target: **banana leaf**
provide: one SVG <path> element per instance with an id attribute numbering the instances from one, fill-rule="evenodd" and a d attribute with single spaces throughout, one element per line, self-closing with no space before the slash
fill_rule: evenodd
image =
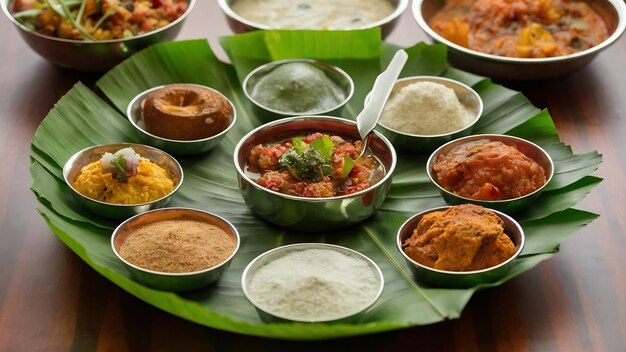
<path id="1" fill-rule="evenodd" d="M 428 180 L 425 169 L 426 155 L 398 153 L 399 160 L 388 199 L 374 216 L 357 226 L 336 232 L 304 233 L 284 230 L 259 219 L 245 205 L 238 190 L 232 156 L 237 140 L 260 123 L 241 90 L 241 81 L 250 70 L 268 61 L 293 57 L 317 58 L 338 65 L 351 75 L 356 85 L 356 93 L 341 114 L 347 118 L 355 118 L 376 76 L 386 64 L 397 47 L 380 42 L 378 30 L 340 32 L 310 31 L 263 31 L 221 38 L 221 43 L 233 64 L 219 61 L 205 40 L 180 41 L 155 45 L 133 56 L 102 77 L 96 84 L 107 101 L 79 82 L 53 108 L 37 130 L 31 145 L 32 189 L 38 200 L 38 209 L 54 233 L 90 266 L 123 289 L 150 304 L 180 317 L 214 328 L 245 334 L 286 339 L 315 340 L 371 333 L 433 323 L 459 317 L 475 291 L 511 280 L 557 253 L 560 244 L 598 215 L 572 208 L 602 180 L 591 175 L 602 161 L 597 152 L 576 155 L 562 142 L 548 112 L 537 109 L 520 93 L 494 84 L 487 78 L 463 72 L 447 66 L 445 46 L 418 44 L 406 49 L 411 58 L 401 75 L 439 75 L 459 80 L 473 87 L 484 98 L 485 110 L 475 133 L 507 133 L 531 140 L 544 147 L 554 158 L 556 174 L 548 189 L 527 212 L 516 215 L 527 235 L 526 247 L 510 273 L 499 281 L 464 289 L 448 289 L 424 286 L 414 281 L 407 266 L 395 247 L 395 235 L 400 225 L 415 212 L 444 205 L 437 190 Z M 62 164 L 76 151 L 95 144 L 140 141 L 122 112 L 137 93 L 153 86 L 177 82 L 186 82 L 208 85 L 223 93 L 236 104 L 238 121 L 219 147 L 203 156 L 178 158 L 185 171 L 185 181 L 170 205 L 204 209 L 224 217 L 237 227 L 241 235 L 241 247 L 229 268 L 215 285 L 192 293 L 178 294 L 155 290 L 133 281 L 110 249 L 110 234 L 117 223 L 89 214 L 74 201 L 62 179 Z M 307 241 L 332 243 L 352 248 L 370 257 L 380 266 L 385 278 L 385 289 L 379 301 L 354 322 L 310 324 L 264 321 L 243 295 L 240 280 L 243 269 L 257 255 L 276 246 Z"/>

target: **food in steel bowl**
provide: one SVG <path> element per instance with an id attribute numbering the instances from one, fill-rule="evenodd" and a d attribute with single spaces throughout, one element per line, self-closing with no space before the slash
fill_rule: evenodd
<path id="1" fill-rule="evenodd" d="M 432 17 L 429 24 L 436 32 L 455 43 L 485 53 L 513 57 L 529 57 L 534 58 L 566 55 L 588 49 L 604 41 L 609 35 L 606 23 L 598 13 L 586 2 L 571 0 L 449 0 L 444 7 Z"/>
<path id="2" fill-rule="evenodd" d="M 427 173 L 432 182 L 439 188 L 441 194 L 446 202 L 453 205 L 471 203 L 510 213 L 521 211 L 528 207 L 542 192 L 550 182 L 554 174 L 554 165 L 549 154 L 539 146 L 524 139 L 507 135 L 488 134 L 466 136 L 444 144 L 432 153 L 427 162 Z"/>
<path id="3" fill-rule="evenodd" d="M 436 208 L 423 211 L 408 219 L 398 230 L 396 245 L 417 280 L 433 287 L 443 287 L 466 288 L 486 284 L 492 284 L 506 275 L 524 248 L 525 238 L 523 229 L 513 218 L 499 211 L 469 204 L 455 206 Z"/>
<path id="4" fill-rule="evenodd" d="M 439 270 L 466 271 L 479 270 L 494 266 L 508 259 L 514 254 L 516 249 L 510 238 L 504 233 L 503 220 L 492 211 L 477 205 L 466 204 L 464 205 L 454 206 L 442 211 L 437 211 L 424 215 L 413 232 L 412 236 L 403 243 L 402 248 L 409 257 L 422 264 Z"/>
<path id="5" fill-rule="evenodd" d="M 220 92 L 197 85 L 175 84 L 168 85 L 151 92 L 142 103 L 141 115 L 147 132 L 164 138 L 180 140 L 191 140 L 207 138 L 222 132 L 230 125 L 233 112 L 233 108 L 227 99 Z"/>
<path id="6" fill-rule="evenodd" d="M 239 177 L 239 186 L 245 202 L 257 215 L 277 225 L 300 231 L 325 231 L 344 228 L 362 221 L 372 215 L 383 203 L 391 184 L 391 177 L 396 165 L 396 155 L 389 141 L 375 130 L 371 135 L 367 153 L 361 162 L 354 156 L 360 137 L 354 121 L 328 116 L 306 116 L 281 119 L 260 126 L 243 137 L 235 148 L 234 161 Z M 262 182 L 258 182 L 264 169 L 269 170 Z M 310 135 L 320 138 L 309 138 L 310 144 L 304 141 Z M 297 142 L 293 142 L 294 137 L 305 137 Z M 330 136 L 340 136 L 333 141 Z M 333 150 L 338 151 L 333 158 Z M 288 147 L 293 150 L 287 154 Z M 248 169 L 252 163 L 253 170 Z"/>
<path id="7" fill-rule="evenodd" d="M 342 30 L 380 27 L 383 37 L 389 34 L 408 5 L 408 0 L 346 0 L 339 2 L 327 0 L 310 0 L 302 1 L 280 0 L 217 0 L 228 20 L 230 26 L 236 33 L 259 29 L 287 29 Z"/>
<path id="8" fill-rule="evenodd" d="M 304 322 L 320 322 L 344 320 L 354 317 L 374 304 L 381 294 L 384 286 L 384 280 L 381 271 L 373 261 L 362 254 L 347 248 L 329 244 L 301 243 L 276 248 L 260 255 L 247 266 L 242 276 L 242 287 L 248 300 L 266 315 L 285 320 Z"/>
<path id="9" fill-rule="evenodd" d="M 297 196 L 315 198 L 324 198 L 351 194 L 365 189 L 379 181 L 384 176 L 384 170 L 379 162 L 371 153 L 361 156 L 361 140 L 351 141 L 336 135 L 323 134 L 318 131 L 304 136 L 298 136 L 282 141 L 257 145 L 251 150 L 246 167 L 246 172 L 261 186 L 280 193 Z"/>
<path id="10" fill-rule="evenodd" d="M 547 180 L 544 168 L 535 161 L 522 153 L 515 147 L 499 141 L 481 141 L 457 147 L 447 154 L 440 154 L 432 168 L 433 174 L 439 184 L 449 191 L 463 197 L 479 200 L 497 200 L 517 198 L 532 193 L 544 185 Z"/>
<path id="11" fill-rule="evenodd" d="M 187 208 L 164 208 L 141 213 L 125 221 L 116 228 L 111 238 L 112 250 L 124 265 L 134 279 L 148 286 L 158 289 L 170 291 L 183 292 L 199 289 L 215 282 L 227 267 L 238 250 L 240 243 L 239 235 L 235 227 L 225 219 L 205 211 Z"/>
<path id="12" fill-rule="evenodd" d="M 130 147 L 117 150 L 114 154 L 108 152 L 104 153 L 101 160 L 95 161 L 84 166 L 72 184 L 75 190 L 85 196 L 98 201 L 115 204 L 140 204 L 162 198 L 173 191 L 175 184 L 175 177 L 169 171 L 146 158 L 143 158 Z"/>
<path id="13" fill-rule="evenodd" d="M 158 149 L 143 145 L 121 143 L 98 145 L 89 147 L 77 152 L 68 159 L 63 168 L 63 176 L 66 183 L 79 203 L 93 213 L 100 216 L 113 219 L 126 219 L 137 214 L 165 206 L 183 182 L 183 171 L 179 163 L 170 155 Z"/>
<path id="14" fill-rule="evenodd" d="M 60 38 L 76 40 L 105 40 L 126 38 L 154 30 L 166 26 L 177 19 L 187 11 L 188 5 L 187 0 L 79 0 L 61 0 L 57 2 L 37 0 L 13 0 L 10 5 L 10 10 L 14 18 L 28 28 L 44 35 Z"/>
<path id="15" fill-rule="evenodd" d="M 292 112 L 296 113 L 313 114 L 317 112 L 332 109 L 345 100 L 345 95 L 343 91 L 336 83 L 326 76 L 323 71 L 310 63 L 302 62 L 290 62 L 279 66 L 270 72 L 259 78 L 257 82 L 252 88 L 250 95 L 258 103 L 271 109 L 288 113 Z"/>
<path id="16" fill-rule="evenodd" d="M 218 91 L 206 86 L 186 83 L 177 83 L 154 87 L 141 92 L 132 99 L 126 109 L 127 117 L 144 143 L 148 144 L 176 155 L 195 155 L 207 152 L 220 144 L 221 140 L 236 123 L 236 110 L 231 101 Z"/>
<path id="17" fill-rule="evenodd" d="M 432 28 L 430 24 L 435 15 L 444 8 L 446 2 L 438 0 L 414 0 L 412 7 L 414 17 L 420 27 L 433 41 L 445 44 L 448 48 L 448 59 L 451 64 L 459 68 L 478 74 L 501 80 L 538 80 L 556 77 L 571 73 L 581 68 L 593 60 L 598 54 L 616 41 L 623 33 L 626 28 L 626 4 L 620 0 L 582 0 L 601 17 L 607 31 L 608 37 L 599 43 L 583 50 L 578 50 L 572 53 L 555 56 L 537 57 L 512 57 L 492 54 L 469 48 L 459 44 Z M 520 49 L 522 53 L 533 53 L 534 42 L 541 52 L 545 49 L 549 52 L 554 49 L 554 45 L 546 42 L 542 31 L 536 26 L 531 25 L 524 33 L 524 37 L 527 43 L 521 43 Z M 509 13 L 501 13 L 494 18 L 482 21 L 490 26 L 498 23 L 507 16 L 520 12 L 516 10 Z M 575 28 L 580 25 L 573 21 L 569 28 Z M 451 25 L 454 31 L 458 31 L 456 25 Z M 565 30 L 563 37 L 569 37 Z M 573 47 L 580 46 L 573 41 Z M 515 31 L 517 27 L 513 26 L 511 31 Z M 550 34 L 554 39 L 556 35 Z M 463 27 L 460 23 L 457 27 Z"/>
<path id="18" fill-rule="evenodd" d="M 354 91 L 354 85 L 352 79 L 346 72 L 335 66 L 322 61 L 309 59 L 287 59 L 285 60 L 273 61 L 258 67 L 249 73 L 243 81 L 243 87 L 245 95 L 253 104 L 255 115 L 265 121 L 269 121 L 279 118 L 320 114 L 332 114 L 339 111 L 351 98 Z"/>
<path id="19" fill-rule="evenodd" d="M 385 106 L 377 127 L 392 143 L 397 148 L 412 152 L 432 151 L 443 144 L 457 138 L 469 135 L 480 118 L 483 110 L 483 103 L 479 94 L 472 88 L 456 80 L 435 76 L 413 76 L 403 78 L 396 81 L 389 98 Z M 367 95 L 366 102 L 371 97 Z"/>
<path id="20" fill-rule="evenodd" d="M 105 1 L 81 0 L 44 1 L 44 6 L 21 11 L 14 16 L 12 8 L 18 10 L 24 8 L 24 4 L 36 5 L 42 2 L 38 0 L 29 1 L 18 0 L 19 7 L 13 7 L 13 0 L 0 0 L 3 12 L 14 25 L 27 44 L 37 53 L 51 63 L 61 67 L 80 71 L 97 72 L 108 70 L 140 50 L 156 43 L 174 39 L 180 30 L 185 19 L 192 9 L 196 0 L 147 1 Z M 156 18 L 156 13 L 166 10 L 169 23 L 165 23 L 163 18 Z M 48 23 L 38 32 L 34 22 Z M 33 16 L 27 21 L 28 16 L 40 15 L 45 16 L 39 21 L 35 21 Z M 151 11 L 163 4 L 170 4 L 155 13 Z M 142 21 L 136 29 L 132 23 L 135 18 Z M 148 4 L 153 7 L 148 11 L 142 4 Z M 77 20 L 78 12 L 81 12 L 81 21 Z M 185 7 L 185 12 L 177 13 Z M 139 5 L 134 8 L 134 2 Z"/>

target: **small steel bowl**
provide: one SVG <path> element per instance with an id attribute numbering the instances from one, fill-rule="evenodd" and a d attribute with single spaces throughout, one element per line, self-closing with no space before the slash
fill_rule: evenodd
<path id="1" fill-rule="evenodd" d="M 481 75 L 504 80 L 538 80 L 551 78 L 564 75 L 578 70 L 591 61 L 603 50 L 616 41 L 623 33 L 626 27 L 626 6 L 622 0 L 585 0 L 604 20 L 607 25 L 609 36 L 605 41 L 593 47 L 583 51 L 568 55 L 544 58 L 517 58 L 493 55 L 484 53 L 461 46 L 452 42 L 435 32 L 428 24 L 431 19 L 445 4 L 445 0 L 414 0 L 412 7 L 413 16 L 421 29 L 435 42 L 445 44 L 448 48 L 448 59 L 451 64 L 459 68 Z"/>
<path id="2" fill-rule="evenodd" d="M 354 92 L 354 83 L 350 76 L 343 70 L 335 66 L 322 61 L 310 59 L 287 59 L 267 63 L 258 67 L 249 73 L 244 80 L 242 84 L 243 91 L 245 95 L 253 104 L 253 110 L 256 116 L 265 122 L 287 117 L 300 116 L 323 115 L 338 115 L 342 108 L 350 99 Z M 305 63 L 310 64 L 323 71 L 327 77 L 335 83 L 343 92 L 345 97 L 343 101 L 337 105 L 329 109 L 303 113 L 287 111 L 282 111 L 267 107 L 258 102 L 252 97 L 251 92 L 260 79 L 280 66 L 289 63 Z"/>
<path id="3" fill-rule="evenodd" d="M 230 222 L 214 214 L 201 210 L 186 208 L 165 208 L 150 211 L 136 215 L 120 224 L 114 231 L 111 238 L 111 246 L 114 253 L 124 265 L 133 279 L 147 286 L 164 291 L 184 292 L 196 290 L 207 286 L 216 281 L 227 268 L 240 247 L 240 238 L 237 230 Z M 226 232 L 235 242 L 234 252 L 223 262 L 215 266 L 194 272 L 180 273 L 161 272 L 142 268 L 125 260 L 119 253 L 120 248 L 129 235 L 141 227 L 153 223 L 168 220 L 193 220 L 216 226 Z"/>
<path id="4" fill-rule="evenodd" d="M 453 205 L 470 203 L 497 210 L 510 214 L 523 210 L 529 207 L 551 181 L 554 174 L 554 165 L 550 156 L 544 149 L 529 141 L 517 137 L 506 135 L 484 134 L 464 137 L 445 144 L 433 152 L 429 158 L 426 165 L 428 177 L 438 187 L 443 198 L 448 204 Z M 454 149 L 465 144 L 475 143 L 482 141 L 499 141 L 505 144 L 516 147 L 519 151 L 535 161 L 544 168 L 546 176 L 546 183 L 535 191 L 526 195 L 516 198 L 503 200 L 485 201 L 462 197 L 447 190 L 439 184 L 432 172 L 433 166 L 436 162 L 439 155 L 445 155 Z"/>
<path id="5" fill-rule="evenodd" d="M 404 251 L 402 247 L 403 243 L 410 237 L 422 218 L 427 214 L 438 211 L 443 211 L 451 207 L 440 207 L 421 212 L 410 218 L 401 226 L 397 234 L 396 244 L 397 248 L 405 259 L 407 264 L 417 280 L 433 287 L 460 288 L 465 288 L 474 287 L 478 285 L 494 283 L 506 275 L 523 249 L 525 241 L 525 235 L 523 229 L 516 220 L 505 214 L 496 210 L 490 209 L 496 213 L 504 222 L 504 231 L 509 237 L 515 246 L 516 250 L 514 254 L 507 260 L 495 266 L 479 270 L 471 271 L 449 271 L 436 269 L 419 263 L 408 256 Z"/>
<path id="6" fill-rule="evenodd" d="M 268 251 L 258 256 L 247 265 L 242 274 L 241 283 L 245 297 L 256 307 L 262 320 L 270 322 L 278 322 L 291 321 L 307 323 L 334 322 L 341 322 L 345 323 L 358 319 L 361 314 L 375 304 L 381 295 L 384 288 L 384 278 L 382 272 L 375 262 L 363 254 L 351 249 L 341 246 L 323 243 L 299 243 L 279 247 Z M 310 249 L 316 249 L 333 251 L 350 256 L 363 261 L 371 268 L 373 276 L 378 283 L 378 288 L 370 301 L 366 304 L 351 312 L 340 312 L 335 316 L 315 319 L 303 317 L 289 316 L 272 311 L 271 307 L 266 307 L 256 301 L 254 293 L 250 289 L 251 282 L 257 271 L 265 265 L 290 253 Z M 284 297 L 284 299 L 289 299 L 289 297 Z"/>
<path id="7" fill-rule="evenodd" d="M 25 41 L 35 52 L 48 61 L 61 67 L 79 71 L 96 72 L 107 71 L 122 61 L 144 48 L 156 43 L 174 39 L 178 34 L 185 19 L 192 9 L 197 0 L 187 0 L 188 9 L 181 17 L 164 27 L 142 34 L 128 38 L 107 40 L 91 41 L 71 40 L 44 35 L 32 30 L 18 22 L 10 12 L 8 8 L 10 0 L 0 0 L 3 11 L 7 17 L 15 26 Z"/>
<path id="8" fill-rule="evenodd" d="M 168 152 L 174 155 L 181 156 L 201 154 L 206 152 L 212 149 L 218 145 L 226 134 L 234 125 L 236 121 L 236 109 L 233 103 L 229 99 L 225 97 L 231 107 L 232 112 L 229 125 L 224 130 L 217 134 L 206 138 L 195 140 L 178 140 L 161 137 L 150 133 L 145 130 L 145 125 L 142 118 L 142 110 L 143 102 L 148 95 L 156 90 L 166 87 L 168 85 L 162 85 L 144 91 L 135 96 L 128 105 L 126 113 L 127 117 L 137 132 L 142 141 L 147 144 Z M 222 94 L 218 91 L 206 86 L 185 83 L 180 85 L 194 86 L 213 91 Z"/>
<path id="9" fill-rule="evenodd" d="M 236 33 L 242 33 L 257 30 L 282 29 L 272 26 L 256 23 L 240 16 L 232 10 L 231 5 L 237 0 L 218 0 L 218 3 L 223 12 L 232 31 Z M 363 29 L 380 27 L 382 38 L 386 38 L 393 30 L 397 25 L 402 13 L 404 12 L 408 5 L 409 0 L 389 0 L 395 8 L 395 11 L 387 17 L 379 21 L 355 29 Z"/>
<path id="10" fill-rule="evenodd" d="M 246 172 L 246 165 L 251 149 L 260 144 L 280 141 L 293 137 L 315 132 L 334 134 L 356 140 L 360 140 L 355 122 L 339 118 L 326 116 L 315 116 L 311 117 L 292 117 L 271 122 L 254 129 L 241 139 L 234 150 L 234 163 L 238 173 L 238 182 L 243 198 L 252 211 L 262 218 L 277 225 L 290 229 L 309 232 L 318 231 L 328 231 L 346 227 L 359 223 L 372 215 L 382 204 L 391 186 L 391 177 L 396 165 L 396 154 L 390 142 L 381 134 L 375 131 L 370 140 L 369 148 L 381 163 L 385 170 L 385 174 L 382 179 L 368 188 L 352 194 L 328 198 L 310 198 L 287 195 L 267 189 L 257 184 Z"/>
<path id="11" fill-rule="evenodd" d="M 470 123 L 461 129 L 444 134 L 432 135 L 420 135 L 407 133 L 395 130 L 386 126 L 379 121 L 377 129 L 390 140 L 393 145 L 399 149 L 412 152 L 417 152 L 432 151 L 447 142 L 470 134 L 481 116 L 483 109 L 483 103 L 481 98 L 475 90 L 468 86 L 458 81 L 446 78 L 434 76 L 416 76 L 412 77 L 408 77 L 397 80 L 391 93 L 390 98 L 404 87 L 413 83 L 427 81 L 442 84 L 454 90 L 460 102 L 474 112 L 474 117 Z M 369 102 L 370 95 L 367 95 L 365 102 Z M 420 119 L 421 117 L 416 115 L 415 118 Z"/>
<path id="12" fill-rule="evenodd" d="M 74 197 L 79 203 L 93 213 L 106 218 L 121 220 L 149 210 L 164 207 L 169 201 L 172 196 L 182 184 L 183 180 L 183 171 L 181 166 L 172 156 L 158 149 L 144 145 L 136 144 L 119 143 L 115 144 L 98 145 L 86 148 L 72 155 L 65 164 L 63 168 L 63 175 L 65 182 L 71 190 Z M 81 172 L 81 169 L 88 164 L 101 159 L 102 155 L 106 152 L 114 153 L 117 151 L 127 147 L 132 147 L 135 152 L 166 169 L 176 178 L 174 188 L 171 193 L 159 199 L 150 202 L 139 204 L 115 204 L 103 202 L 86 197 L 73 188 L 73 182 Z"/>

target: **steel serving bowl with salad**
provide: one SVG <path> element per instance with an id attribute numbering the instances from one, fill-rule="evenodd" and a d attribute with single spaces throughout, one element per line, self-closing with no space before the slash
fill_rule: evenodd
<path id="1" fill-rule="evenodd" d="M 360 156 L 361 141 L 355 123 L 349 120 L 325 116 L 309 116 L 282 119 L 260 126 L 243 137 L 236 147 L 233 160 L 239 176 L 239 186 L 244 200 L 257 215 L 273 223 L 291 229 L 302 231 L 323 231 L 344 228 L 362 221 L 373 214 L 384 200 L 391 185 L 391 176 L 396 166 L 396 155 L 392 145 L 384 136 L 377 132 L 372 135 L 365 154 Z"/>
<path id="2" fill-rule="evenodd" d="M 7 0 L 0 1 L 5 14 L 13 22 L 24 39 L 31 48 L 45 59 L 61 67 L 84 71 L 106 71 L 141 49 L 158 42 L 174 39 L 178 33 L 185 18 L 193 7 L 196 0 Z"/>

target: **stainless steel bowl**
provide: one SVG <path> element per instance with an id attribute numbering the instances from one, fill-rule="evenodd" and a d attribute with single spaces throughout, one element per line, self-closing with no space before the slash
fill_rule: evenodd
<path id="1" fill-rule="evenodd" d="M 165 208 L 139 214 L 121 223 L 114 231 L 111 238 L 111 244 L 113 252 L 124 265 L 135 280 L 147 286 L 161 290 L 179 292 L 185 292 L 199 289 L 209 285 L 217 280 L 226 269 L 237 252 L 240 245 L 240 238 L 238 232 L 234 226 L 226 220 L 214 214 L 201 210 L 186 208 Z M 185 273 L 174 273 L 154 271 L 140 267 L 125 260 L 119 253 L 120 248 L 129 235 L 141 227 L 156 222 L 170 220 L 184 220 L 182 219 L 203 222 L 220 228 L 230 236 L 235 243 L 235 248 L 232 254 L 223 262 L 215 266 L 198 271 Z"/>
<path id="2" fill-rule="evenodd" d="M 342 108 L 350 99 L 354 92 L 354 83 L 350 76 L 343 70 L 335 66 L 322 61 L 310 59 L 286 59 L 267 63 L 253 70 L 247 75 L 242 84 L 243 90 L 245 95 L 253 104 L 253 110 L 256 116 L 265 122 L 288 117 L 299 116 L 322 115 L 338 115 Z M 310 64 L 321 70 L 332 81 L 343 91 L 345 97 L 343 101 L 330 109 L 304 113 L 285 111 L 280 111 L 263 105 L 256 101 L 250 94 L 260 79 L 280 66 L 288 63 L 305 63 Z"/>
<path id="3" fill-rule="evenodd" d="M 576 53 L 563 56 L 544 58 L 514 58 L 487 54 L 467 48 L 451 42 L 434 31 L 428 24 L 433 15 L 445 5 L 446 0 L 414 0 L 412 6 L 413 15 L 419 26 L 434 42 L 445 44 L 448 48 L 448 59 L 451 64 L 459 68 L 481 75 L 504 80 L 538 80 L 556 77 L 576 71 L 594 59 L 599 53 L 617 40 L 622 34 L 626 27 L 626 6 L 622 0 L 584 0 L 604 19 L 610 34 L 605 41 L 592 48 Z"/>
<path id="4" fill-rule="evenodd" d="M 27 44 L 37 53 L 48 61 L 61 67 L 80 71 L 99 72 L 108 70 L 140 50 L 156 43 L 174 39 L 179 32 L 185 19 L 192 9 L 196 0 L 187 0 L 188 9 L 181 17 L 164 27 L 142 34 L 128 38 L 87 42 L 89 41 L 72 40 L 52 37 L 35 32 L 15 20 L 8 9 L 8 5 L 11 0 L 0 0 L 3 11 L 7 17 L 15 26 Z"/>
<path id="5" fill-rule="evenodd" d="M 525 235 L 523 230 L 519 223 L 509 216 L 496 210 L 492 210 L 504 221 L 504 231 L 509 237 L 515 246 L 516 250 L 512 257 L 498 265 L 480 270 L 460 272 L 456 271 L 439 270 L 419 263 L 408 256 L 404 251 L 402 247 L 403 243 L 410 237 L 424 215 L 437 211 L 444 211 L 450 207 L 441 207 L 424 211 L 417 214 L 406 221 L 400 228 L 397 234 L 396 246 L 405 259 L 407 264 L 417 280 L 431 286 L 436 287 L 465 288 L 472 287 L 483 284 L 490 284 L 496 282 L 507 274 L 516 259 L 522 251 L 525 243 Z"/>
<path id="6" fill-rule="evenodd" d="M 468 86 L 458 81 L 446 78 L 434 76 L 415 76 L 404 78 L 397 80 L 391 93 L 390 98 L 404 87 L 413 83 L 426 81 L 438 83 L 454 90 L 460 102 L 469 109 L 473 111 L 474 116 L 471 122 L 461 129 L 449 133 L 434 135 L 419 135 L 402 132 L 386 126 L 379 121 L 377 128 L 380 132 L 388 138 L 394 146 L 400 149 L 412 152 L 417 152 L 432 151 L 447 142 L 471 134 L 474 126 L 477 122 L 482 114 L 483 108 L 483 103 L 481 98 L 475 90 Z M 415 114 L 415 119 L 421 119 L 421 116 Z M 369 93 L 365 100 L 366 104 L 370 97 Z"/>
<path id="7" fill-rule="evenodd" d="M 183 180 L 183 170 L 179 163 L 170 155 L 162 151 L 152 147 L 136 144 L 119 143 L 115 144 L 98 145 L 86 148 L 76 153 L 68 159 L 63 168 L 63 175 L 65 182 L 71 190 L 72 194 L 77 201 L 91 212 L 102 217 L 121 220 L 152 209 L 160 208 L 166 205 L 172 196 L 182 184 Z M 139 204 L 115 204 L 107 203 L 92 199 L 85 196 L 76 191 L 72 185 L 80 173 L 82 168 L 88 164 L 101 159 L 102 155 L 106 152 L 114 153 L 117 151 L 127 147 L 132 147 L 135 152 L 166 169 L 176 178 L 174 189 L 166 196 L 150 202 Z"/>
<path id="8" fill-rule="evenodd" d="M 218 3 L 223 12 L 226 17 L 229 26 L 234 33 L 241 33 L 255 30 L 278 29 L 282 29 L 253 22 L 240 16 L 232 10 L 231 5 L 237 0 L 218 0 Z M 397 25 L 402 13 L 404 12 L 408 5 L 409 0 L 388 0 L 395 6 L 395 11 L 387 17 L 377 22 L 359 28 L 357 29 L 362 29 L 380 27 L 382 38 L 386 38 L 393 30 Z"/>
<path id="9" fill-rule="evenodd" d="M 358 252 L 348 248 L 331 244 L 319 243 L 298 243 L 300 244 L 285 245 L 268 251 L 260 255 L 248 264 L 242 275 L 241 282 L 244 294 L 249 301 L 256 307 L 260 314 L 262 319 L 266 321 L 292 321 L 309 323 L 330 322 L 348 322 L 358 318 L 360 314 L 372 306 L 379 298 L 384 288 L 384 278 L 381 270 L 370 258 Z M 322 319 L 309 319 L 301 317 L 289 316 L 272 311 L 271 307 L 265 307 L 257 301 L 250 289 L 250 283 L 257 271 L 265 265 L 290 253 L 308 249 L 315 249 L 335 251 L 361 260 L 367 264 L 372 270 L 372 274 L 378 283 L 376 294 L 372 297 L 371 301 L 354 311 L 347 313 L 339 313 L 335 316 Z M 285 300 L 291 297 L 284 297 Z"/>
<path id="10" fill-rule="evenodd" d="M 523 210 L 530 206 L 533 202 L 543 191 L 550 182 L 554 174 L 554 165 L 550 156 L 544 149 L 529 141 L 514 136 L 490 134 L 483 134 L 464 137 L 450 142 L 442 146 L 433 152 L 429 158 L 426 165 L 428 177 L 438 187 L 443 198 L 449 204 L 454 205 L 466 203 L 470 203 L 501 211 L 510 214 Z M 447 190 L 438 183 L 436 178 L 433 174 L 432 169 L 439 155 L 445 155 L 454 149 L 465 144 L 475 143 L 481 141 L 499 141 L 505 144 L 513 146 L 543 167 L 546 175 L 546 183 L 535 191 L 521 197 L 511 199 L 488 201 L 475 200 L 470 198 L 462 197 Z"/>
<path id="11" fill-rule="evenodd" d="M 144 99 L 153 91 L 166 87 L 168 85 L 162 85 L 144 91 L 140 93 L 129 103 L 126 113 L 127 117 L 144 143 L 166 151 L 175 155 L 192 155 L 204 153 L 210 150 L 219 144 L 228 131 L 233 127 L 236 121 L 236 109 L 233 103 L 229 99 L 225 97 L 231 107 L 232 113 L 230 118 L 230 122 L 226 129 L 216 135 L 197 140 L 177 140 L 160 137 L 146 131 L 141 112 Z M 184 85 L 193 86 L 211 90 L 221 94 L 216 90 L 205 86 L 193 84 L 181 84 Z"/>
<path id="12" fill-rule="evenodd" d="M 336 134 L 356 140 L 360 139 L 355 122 L 335 117 L 321 116 L 312 117 L 292 117 L 271 122 L 254 129 L 241 139 L 234 151 L 234 163 L 238 173 L 239 187 L 246 203 L 261 218 L 288 229 L 311 232 L 316 231 L 327 231 L 346 227 L 359 223 L 372 215 L 382 204 L 391 186 L 391 177 L 396 165 L 396 154 L 390 142 L 382 135 L 375 131 L 371 138 L 369 148 L 385 168 L 385 175 L 380 181 L 366 189 L 349 195 L 327 198 L 309 198 L 293 196 L 279 193 L 260 186 L 246 172 L 246 165 L 251 149 L 258 144 L 280 141 L 296 136 L 317 132 Z"/>

